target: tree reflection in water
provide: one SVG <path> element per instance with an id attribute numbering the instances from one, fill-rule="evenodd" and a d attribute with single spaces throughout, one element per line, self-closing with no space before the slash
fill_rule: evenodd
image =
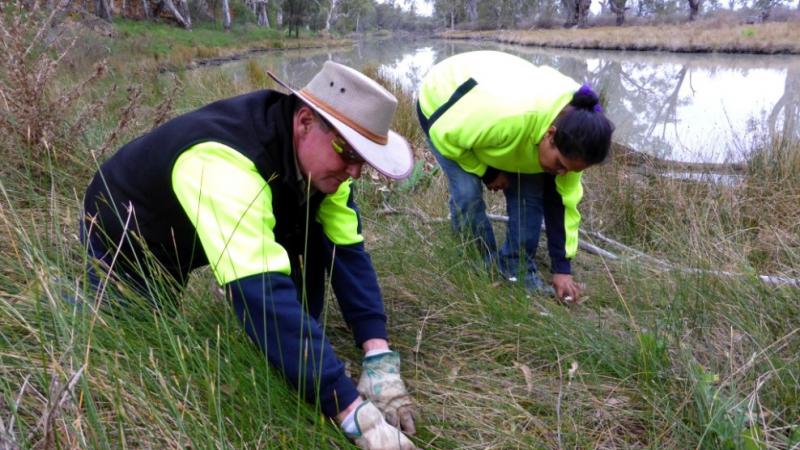
<path id="1" fill-rule="evenodd" d="M 377 66 L 381 73 L 395 78 L 402 86 L 413 92 L 425 73 L 433 64 L 453 54 L 480 49 L 500 50 L 517 55 L 536 64 L 551 65 L 581 82 L 588 82 L 600 92 L 608 115 L 616 124 L 615 140 L 629 147 L 661 158 L 695 162 L 738 162 L 746 160 L 755 134 L 800 138 L 800 55 L 749 55 L 681 54 L 658 52 L 626 52 L 549 49 L 505 45 L 489 42 L 404 40 L 392 39 L 363 41 L 352 47 L 276 52 L 253 56 L 262 64 L 300 87 L 329 59 L 360 68 L 368 65 Z M 245 72 L 246 63 L 240 61 L 218 67 L 203 68 L 202 71 L 227 71 L 234 77 Z"/>

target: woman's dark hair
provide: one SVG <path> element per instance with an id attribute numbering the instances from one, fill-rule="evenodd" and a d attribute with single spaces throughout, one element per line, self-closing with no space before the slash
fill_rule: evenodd
<path id="1" fill-rule="evenodd" d="M 611 142 L 611 137 L 615 127 L 611 121 L 605 116 L 599 103 L 599 96 L 587 85 L 583 85 L 574 95 L 568 107 L 554 122 L 556 129 L 554 137 L 554 143 L 562 155 L 570 159 L 582 160 L 590 165 L 598 164 L 604 161 L 608 155 Z"/>

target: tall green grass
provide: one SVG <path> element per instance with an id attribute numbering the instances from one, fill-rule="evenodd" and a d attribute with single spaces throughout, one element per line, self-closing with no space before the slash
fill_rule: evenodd
<path id="1" fill-rule="evenodd" d="M 466 257 L 470 246 L 449 233 L 446 187 L 415 124 L 412 95 L 383 80 L 401 101 L 395 128 L 410 137 L 419 165 L 410 183 L 389 182 L 368 171 L 357 185 L 365 236 L 383 287 L 392 345 L 403 355 L 403 375 L 420 408 L 417 444 L 425 448 L 549 448 L 788 449 L 800 443 L 799 289 L 766 285 L 754 276 L 762 271 L 798 277 L 797 146 L 767 142 L 755 149 L 742 182 L 732 185 L 703 184 L 639 174 L 614 163 L 592 169 L 586 175 L 585 225 L 681 266 L 740 271 L 741 278 L 668 270 L 633 259 L 610 261 L 581 252 L 575 264 L 576 275 L 588 284 L 588 301 L 577 307 L 534 296 L 474 269 Z M 196 272 L 177 300 L 168 282 L 156 279 L 146 297 L 112 283 L 95 310 L 96 294 L 85 290 L 86 256 L 77 236 L 81 197 L 100 147 L 145 131 L 157 121 L 163 98 L 171 98 L 165 114 L 171 115 L 222 97 L 270 86 L 257 62 L 249 64 L 246 79 L 234 82 L 223 75 L 183 74 L 167 81 L 143 67 L 146 83 L 124 136 L 111 137 L 119 109 L 131 104 L 128 92 L 108 91 L 105 78 L 87 86 L 83 100 L 61 114 L 66 118 L 83 108 L 98 103 L 99 117 L 75 139 L 70 158 L 55 163 L 23 155 L 8 158 L 0 189 L 0 448 L 350 448 L 342 433 L 272 370 L 238 325 L 238 321 L 207 271 Z M 328 334 L 342 357 L 354 367 L 361 359 L 333 301 L 326 312 Z M 82 75 L 61 66 L 45 101 L 56 99 L 68 83 Z M 18 134 L 6 131 L 0 137 L 5 156 L 16 155 Z M 111 71 L 114 83 L 125 85 L 143 73 Z M 502 197 L 490 195 L 490 210 L 503 214 Z M 41 177 L 30 177 L 31 162 L 39 163 Z M 175 79 L 183 85 L 179 94 L 171 89 Z M 149 58 L 131 51 L 127 59 Z M 67 301 L 83 299 L 81 309 Z M 103 104 L 93 100 L 111 95 Z"/>

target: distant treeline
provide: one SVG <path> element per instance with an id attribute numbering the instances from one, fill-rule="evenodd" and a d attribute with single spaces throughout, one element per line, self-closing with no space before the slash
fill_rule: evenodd
<path id="1" fill-rule="evenodd" d="M 340 34 L 378 30 L 429 32 L 442 28 L 457 29 L 521 29 L 563 27 L 584 27 L 593 24 L 621 26 L 632 18 L 637 22 L 692 21 L 702 14 L 732 12 L 739 22 L 754 23 L 800 15 L 800 0 L 601 0 L 593 9 L 591 0 L 291 0 L 46 0 L 51 6 L 81 8 L 109 21 L 115 16 L 143 20 L 170 20 L 190 30 L 193 20 L 218 22 L 226 29 L 246 23 L 253 23 L 257 26 L 286 29 L 290 34 L 299 35 L 300 30 Z M 432 8 L 432 16 L 422 16 L 418 10 L 421 5 Z"/>
<path id="2" fill-rule="evenodd" d="M 162 20 L 173 21 L 184 28 L 191 29 L 194 21 L 206 22 L 211 21 L 219 23 L 226 29 L 245 24 L 253 24 L 264 27 L 287 29 L 291 33 L 299 34 L 300 30 L 305 29 L 316 32 L 343 34 L 376 30 L 434 31 L 434 18 L 419 15 L 414 4 L 406 5 L 400 2 L 377 2 L 373 0 L 63 0 L 59 1 L 49 0 L 54 6 L 83 9 L 109 21 L 116 17 L 140 20 Z"/>
<path id="3" fill-rule="evenodd" d="M 692 21 L 702 14 L 731 14 L 737 16 L 737 21 L 751 23 L 792 17 L 797 18 L 800 7 L 800 0 L 598 0 L 522 0 L 432 0 L 434 16 L 439 27 L 443 24 L 451 29 L 522 29 L 564 27 L 585 27 L 593 24 L 604 25 L 624 25 L 627 19 L 635 18 L 637 23 L 650 23 Z"/>

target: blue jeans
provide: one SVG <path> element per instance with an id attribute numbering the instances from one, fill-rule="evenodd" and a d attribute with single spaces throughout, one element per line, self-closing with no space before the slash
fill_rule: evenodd
<path id="1" fill-rule="evenodd" d="M 495 238 L 492 226 L 486 214 L 486 207 L 483 197 L 483 184 L 481 178 L 465 171 L 455 162 L 441 155 L 429 141 L 429 147 L 448 179 L 449 203 L 453 231 L 459 236 L 475 240 L 486 263 L 491 267 L 496 264 L 501 273 L 508 277 L 515 276 L 521 279 L 536 273 L 537 267 L 534 259 L 538 245 L 543 217 L 542 187 L 543 179 L 542 174 L 509 174 L 509 186 L 504 191 L 509 219 L 505 242 L 498 252 Z"/>

